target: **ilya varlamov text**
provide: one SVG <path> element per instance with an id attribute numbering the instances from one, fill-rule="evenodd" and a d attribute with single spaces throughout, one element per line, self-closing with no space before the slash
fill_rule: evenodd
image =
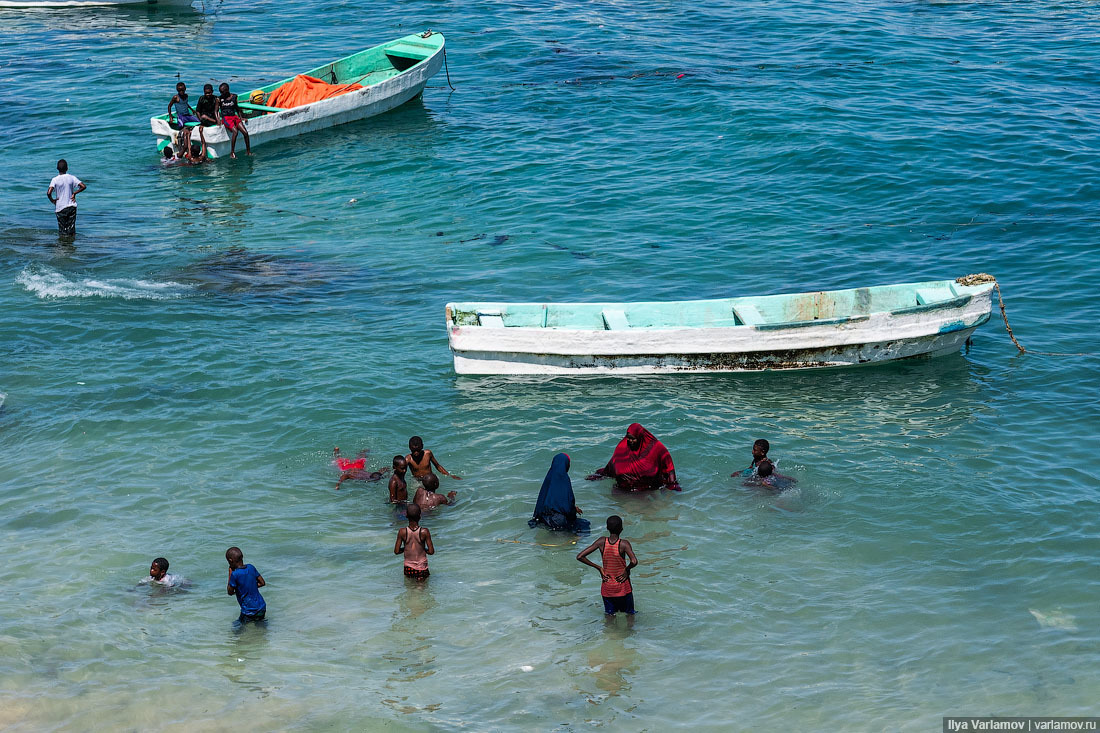
<path id="1" fill-rule="evenodd" d="M 943 722 L 943 732 L 948 733 L 979 731 L 1097 731 L 1100 727 L 1100 718 L 1090 717 L 1074 718 L 1042 717 L 999 718 L 991 717 L 944 717 Z"/>

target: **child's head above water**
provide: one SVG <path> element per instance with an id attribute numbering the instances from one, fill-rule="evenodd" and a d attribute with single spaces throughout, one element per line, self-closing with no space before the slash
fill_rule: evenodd
<path id="1" fill-rule="evenodd" d="M 759 439 L 754 442 L 752 450 L 753 459 L 758 461 L 766 457 L 770 447 L 769 442 L 765 439 Z"/>
<path id="2" fill-rule="evenodd" d="M 400 455 L 393 456 L 392 467 L 395 473 L 405 474 L 407 468 L 407 462 L 404 457 Z"/>
<path id="3" fill-rule="evenodd" d="M 420 506 L 414 503 L 406 505 L 406 517 L 411 522 L 418 522 L 421 517 L 421 510 Z"/>
<path id="4" fill-rule="evenodd" d="M 422 451 L 424 447 L 423 441 L 420 436 L 412 436 L 409 440 L 409 447 L 411 452 L 416 453 Z"/>
<path id="5" fill-rule="evenodd" d="M 774 465 L 770 460 L 766 459 L 761 460 L 757 466 L 757 475 L 762 478 L 765 478 L 772 475 L 774 470 Z"/>
<path id="6" fill-rule="evenodd" d="M 614 534 L 621 534 L 623 527 L 623 522 L 620 516 L 616 515 L 612 515 L 607 518 L 606 526 L 609 533 Z"/>
<path id="7" fill-rule="evenodd" d="M 227 549 L 225 556 L 229 566 L 235 569 L 239 567 L 243 567 L 243 553 L 238 547 L 234 546 Z"/>
<path id="8" fill-rule="evenodd" d="M 422 484 L 427 491 L 434 492 L 438 490 L 440 485 L 439 478 L 434 473 L 430 473 L 422 479 Z"/>
<path id="9" fill-rule="evenodd" d="M 150 569 L 150 575 L 155 580 L 160 580 L 164 578 L 169 566 L 169 562 L 164 557 L 157 557 L 152 561 Z"/>

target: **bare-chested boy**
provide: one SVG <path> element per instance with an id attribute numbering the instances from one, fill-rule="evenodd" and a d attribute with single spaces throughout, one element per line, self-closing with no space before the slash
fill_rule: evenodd
<path id="1" fill-rule="evenodd" d="M 398 455 L 393 457 L 392 466 L 393 471 L 388 485 L 389 491 L 389 503 L 407 503 L 407 483 L 405 479 L 407 468 L 407 460 L 403 457 Z"/>
<path id="2" fill-rule="evenodd" d="M 797 479 L 775 472 L 775 464 L 770 460 L 765 458 L 757 464 L 755 476 L 751 476 L 744 481 L 744 486 L 761 486 L 780 491 L 791 487 L 797 483 Z"/>
<path id="3" fill-rule="evenodd" d="M 424 510 L 432 509 L 440 505 L 454 504 L 456 492 L 451 490 L 446 496 L 435 492 L 439 487 L 439 479 L 434 473 L 428 473 L 421 481 L 421 486 L 418 487 L 412 502 Z"/>
<path id="4" fill-rule="evenodd" d="M 423 440 L 418 436 L 414 436 L 409 439 L 410 453 L 405 458 L 412 473 L 413 477 L 422 481 L 427 476 L 432 474 L 432 465 L 441 473 L 457 480 L 461 480 L 460 476 L 451 474 L 439 464 L 431 451 L 424 448 Z"/>
<path id="5" fill-rule="evenodd" d="M 769 442 L 765 439 L 758 439 L 753 443 L 752 450 L 752 461 L 749 467 L 742 471 L 735 471 L 730 477 L 745 476 L 752 476 L 756 474 L 758 466 L 761 461 L 769 460 L 767 456 L 770 446 Z"/>

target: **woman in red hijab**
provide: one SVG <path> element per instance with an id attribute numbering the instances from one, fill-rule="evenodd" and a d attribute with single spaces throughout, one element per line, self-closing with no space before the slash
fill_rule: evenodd
<path id="1" fill-rule="evenodd" d="M 611 459 L 606 466 L 587 477 L 590 481 L 608 477 L 614 477 L 618 487 L 625 490 L 632 491 L 665 487 L 677 491 L 681 490 L 676 478 L 674 463 L 667 448 L 647 430 L 637 423 L 633 423 L 629 427 L 625 436 L 617 446 Z"/>

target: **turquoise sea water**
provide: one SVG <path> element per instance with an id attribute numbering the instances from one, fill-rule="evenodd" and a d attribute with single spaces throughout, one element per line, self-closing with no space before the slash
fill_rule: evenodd
<path id="1" fill-rule="evenodd" d="M 456 378 L 446 344 L 442 306 L 449 300 L 609 300 L 703 298 L 858 286 L 992 272 L 1001 280 L 1014 330 L 1029 349 L 1096 352 L 1100 266 L 1094 243 L 1100 175 L 1100 9 L 1092 2 L 603 3 L 404 3 L 387 6 L 226 1 L 180 12 L 146 9 L 0 10 L 0 550 L 0 727 L 16 730 L 610 729 L 939 730 L 941 715 L 1096 715 L 1100 644 L 1098 359 L 1017 353 L 996 319 L 978 331 L 969 354 L 853 371 L 612 379 Z M 167 107 L 178 72 L 192 90 L 226 78 L 241 92 L 353 51 L 429 27 L 446 33 L 453 93 L 440 73 L 420 99 L 379 118 L 257 148 L 255 156 L 186 170 L 159 167 L 147 118 Z M 386 465 L 418 433 L 455 474 L 460 503 L 426 518 L 438 545 L 426 587 L 407 585 L 391 546 L 400 521 L 375 483 L 335 491 L 331 448 L 370 449 L 372 466 Z M 551 456 L 570 452 L 577 500 L 595 526 L 619 512 L 642 563 L 634 573 L 637 619 L 603 620 L 596 574 L 573 560 L 578 544 L 525 525 Z M 607 484 L 582 481 L 635 419 L 661 437 L 675 457 L 683 494 L 614 495 Z M 222 553 L 235 543 L 267 578 L 268 625 L 237 630 Z M 86 182 L 74 244 L 59 244 L 45 190 L 59 156 Z M 728 477 L 764 436 L 796 489 L 765 496 Z M 157 554 L 191 582 L 176 593 L 136 586 Z"/>

